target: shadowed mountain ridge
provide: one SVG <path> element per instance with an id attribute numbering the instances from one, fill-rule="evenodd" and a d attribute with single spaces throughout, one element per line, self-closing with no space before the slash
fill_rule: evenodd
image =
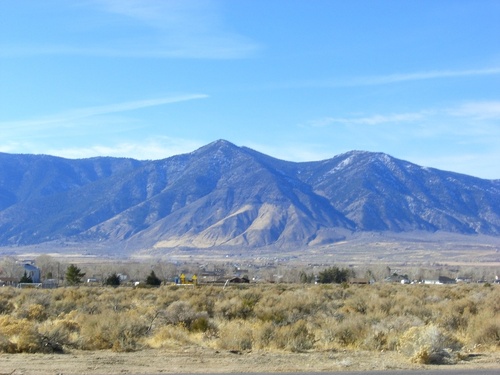
<path id="1" fill-rule="evenodd" d="M 153 161 L 103 157 L 73 160 L 43 155 L 22 155 L 0 154 L 0 245 L 26 245 L 54 241 L 96 241 L 113 244 L 122 243 L 138 248 L 162 248 L 183 247 L 204 248 L 221 247 L 256 248 L 266 246 L 281 248 L 314 246 L 338 241 L 346 233 L 365 231 L 403 232 L 408 231 L 440 231 L 464 234 L 500 235 L 500 182 L 420 166 L 380 153 L 353 151 L 323 161 L 299 163 L 280 160 L 245 147 L 238 147 L 227 141 L 219 140 L 190 153 Z"/>

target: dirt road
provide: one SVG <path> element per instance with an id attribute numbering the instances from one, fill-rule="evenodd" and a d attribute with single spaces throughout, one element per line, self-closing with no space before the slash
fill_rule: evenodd
<path id="1" fill-rule="evenodd" d="M 177 373 L 241 373 L 270 372 L 295 372 L 300 371 L 319 372 L 383 370 L 422 369 L 434 368 L 455 370 L 464 369 L 498 369 L 500 374 L 500 353 L 490 353 L 476 354 L 455 365 L 430 366 L 411 363 L 408 359 L 395 352 L 380 353 L 357 351 L 298 353 L 280 353 L 258 352 L 234 353 L 194 347 L 176 351 L 154 350 L 146 350 L 130 353 L 116 353 L 109 351 L 88 352 L 78 351 L 55 355 L 31 354 L 0 354 L 0 375 L 10 374 L 17 375 L 53 375 L 57 374 L 74 375 L 146 374 Z"/>

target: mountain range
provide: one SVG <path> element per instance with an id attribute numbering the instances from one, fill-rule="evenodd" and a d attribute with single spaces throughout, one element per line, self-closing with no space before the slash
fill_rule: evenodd
<path id="1" fill-rule="evenodd" d="M 364 232 L 446 232 L 469 235 L 481 234 L 500 237 L 500 180 L 487 180 L 461 174 L 423 167 L 380 153 L 357 151 L 348 152 L 323 161 L 298 163 L 280 160 L 245 147 L 239 147 L 227 141 L 218 140 L 190 153 L 152 161 L 104 157 L 73 160 L 44 155 L 19 155 L 0 153 L 0 246 L 19 246 L 59 242 L 95 243 L 139 249 L 205 248 L 306 248 L 334 243 L 353 233 Z"/>

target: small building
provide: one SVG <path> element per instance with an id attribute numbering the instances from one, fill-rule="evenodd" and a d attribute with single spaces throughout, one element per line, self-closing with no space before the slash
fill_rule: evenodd
<path id="1" fill-rule="evenodd" d="M 27 276 L 30 277 L 33 283 L 40 283 L 41 281 L 41 273 L 39 268 L 30 263 L 26 263 L 22 265 Z"/>
<path id="2" fill-rule="evenodd" d="M 8 277 L 0 277 L 0 286 L 16 286 L 19 281 L 19 279 L 18 278 Z"/>
<path id="3" fill-rule="evenodd" d="M 185 274 L 183 272 L 180 276 L 176 277 L 175 277 L 174 281 L 176 285 L 197 285 L 198 281 L 198 278 L 196 274 L 195 274 L 190 278 L 192 279 L 187 278 Z"/>
<path id="4" fill-rule="evenodd" d="M 384 282 L 389 283 L 403 283 L 405 284 L 410 283 L 408 276 L 404 275 L 400 275 L 395 273 L 390 276 L 389 276 L 384 279 Z"/>
<path id="5" fill-rule="evenodd" d="M 215 283 L 221 275 L 221 273 L 216 271 L 203 271 L 200 275 L 200 282 L 205 283 Z"/>
<path id="6" fill-rule="evenodd" d="M 358 285 L 366 285 L 370 284 L 370 280 L 366 278 L 350 278 L 349 280 L 349 284 Z"/>
<path id="7" fill-rule="evenodd" d="M 228 283 L 237 283 L 241 284 L 244 283 L 248 283 L 250 282 L 248 278 L 244 277 L 233 277 L 227 280 Z"/>

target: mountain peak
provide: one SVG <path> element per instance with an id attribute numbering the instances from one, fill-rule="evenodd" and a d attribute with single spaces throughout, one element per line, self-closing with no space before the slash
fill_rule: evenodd
<path id="1" fill-rule="evenodd" d="M 339 163 L 344 166 L 351 164 L 364 165 L 383 165 L 387 167 L 393 167 L 395 162 L 399 160 L 385 153 L 379 152 L 362 151 L 354 150 L 338 155 L 333 159 L 337 159 L 343 160 Z"/>
<path id="2" fill-rule="evenodd" d="M 221 152 L 224 154 L 231 151 L 240 150 L 240 148 L 232 143 L 228 141 L 223 139 L 219 139 L 204 146 L 192 152 L 192 154 L 196 155 L 210 153 L 216 153 Z"/>
<path id="3" fill-rule="evenodd" d="M 331 243 L 338 239 L 338 231 L 442 231 L 469 234 L 500 235 L 500 187 L 498 182 L 479 179 L 434 169 L 426 169 L 380 152 L 351 151 L 320 162 L 297 163 L 279 160 L 244 147 L 219 139 L 191 153 L 163 160 L 159 163 L 152 161 L 136 162 L 125 159 L 111 159 L 66 160 L 57 163 L 40 156 L 31 156 L 32 162 L 26 162 L 25 156 L 0 156 L 0 245 L 33 244 L 56 240 L 108 241 L 110 246 L 122 242 L 143 248 L 162 243 L 160 247 L 265 246 L 314 246 Z"/>
<path id="4" fill-rule="evenodd" d="M 210 148 L 218 148 L 227 147 L 234 148 L 238 148 L 236 145 L 226 140 L 222 139 L 218 139 L 218 140 L 212 142 L 205 146 L 205 147 Z"/>

